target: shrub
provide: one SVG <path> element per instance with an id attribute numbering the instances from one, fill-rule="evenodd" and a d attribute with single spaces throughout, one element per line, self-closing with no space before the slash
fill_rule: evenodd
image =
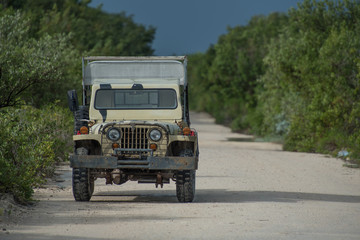
<path id="1" fill-rule="evenodd" d="M 265 59 L 268 69 L 261 79 L 264 85 L 264 90 L 259 97 L 264 103 L 265 122 L 263 127 L 267 133 L 274 131 L 279 123 L 278 115 L 282 115 L 285 121 L 290 124 L 285 136 L 284 149 L 294 151 L 320 152 L 335 154 L 342 149 L 346 149 L 354 155 L 359 155 L 360 149 L 356 143 L 360 134 L 359 121 L 358 115 L 360 111 L 359 99 L 359 69 L 356 64 L 359 60 L 360 36 L 359 38 L 360 5 L 348 0 L 342 2 L 318 1 L 319 2 L 307 0 L 300 4 L 298 9 L 289 11 L 289 24 L 284 30 L 282 35 L 271 43 L 269 53 Z"/>
<path id="2" fill-rule="evenodd" d="M 33 191 L 33 187 L 39 186 L 45 182 L 45 177 L 51 175 L 55 162 L 63 160 L 67 157 L 67 153 L 71 151 L 71 144 L 69 140 L 72 130 L 72 122 L 71 114 L 67 111 L 55 105 L 50 105 L 41 110 L 29 106 L 25 106 L 19 109 L 9 108 L 0 110 L 0 139 L 0 192 L 8 192 L 13 194 L 18 201 L 23 202 L 31 199 Z"/>

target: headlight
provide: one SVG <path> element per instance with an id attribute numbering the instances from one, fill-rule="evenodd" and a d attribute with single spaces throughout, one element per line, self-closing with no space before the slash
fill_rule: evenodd
<path id="1" fill-rule="evenodd" d="M 110 128 L 107 133 L 108 140 L 109 138 L 112 141 L 116 141 L 120 139 L 121 135 L 120 129 L 119 131 L 117 128 Z"/>
<path id="2" fill-rule="evenodd" d="M 161 139 L 162 135 L 161 131 L 160 131 L 157 129 L 153 129 L 152 131 L 151 129 L 149 136 L 151 140 L 155 141 L 159 141 Z"/>

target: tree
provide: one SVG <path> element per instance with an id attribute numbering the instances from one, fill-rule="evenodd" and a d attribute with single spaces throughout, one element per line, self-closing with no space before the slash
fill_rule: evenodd
<path id="1" fill-rule="evenodd" d="M 0 89 L 1 93 L 0 100 L 0 108 L 17 105 L 24 101 L 31 102 L 35 105 L 42 105 L 45 103 L 51 102 L 58 98 L 60 93 L 56 91 L 48 91 L 53 87 L 73 85 L 69 79 L 64 79 L 69 69 L 66 67 L 74 65 L 74 57 L 78 58 L 75 51 L 69 46 L 69 38 L 64 35 L 54 35 L 56 36 L 45 35 L 38 40 L 29 37 L 29 27 L 30 21 L 23 16 L 19 11 L 12 14 L 7 14 L 0 18 Z"/>
<path id="2" fill-rule="evenodd" d="M 263 110 L 266 117 L 264 126 L 266 133 L 276 132 L 277 126 L 286 121 L 288 128 L 285 132 L 285 149 L 289 150 L 333 153 L 342 148 L 352 149 L 353 153 L 359 152 L 360 133 L 359 122 L 357 115 L 360 111 L 359 104 L 359 92 L 360 88 L 358 70 L 355 59 L 359 59 L 360 39 L 360 4 L 356 1 L 347 0 L 343 1 L 314 1 L 306 0 L 296 9 L 289 11 L 289 22 L 281 36 L 270 45 L 270 51 L 265 60 L 268 67 L 262 81 L 266 90 L 260 95 L 260 99 L 265 102 Z"/>
<path id="3" fill-rule="evenodd" d="M 234 130 L 240 130 L 244 131 L 248 130 L 255 131 L 261 123 L 262 116 L 256 110 L 258 104 L 257 99 L 257 93 L 262 87 L 257 80 L 266 70 L 262 60 L 268 51 L 267 45 L 271 39 L 277 37 L 281 30 L 287 21 L 287 16 L 283 14 L 274 13 L 268 16 L 256 16 L 251 19 L 248 25 L 244 26 L 237 26 L 233 28 L 228 28 L 228 33 L 219 37 L 217 44 L 210 47 L 207 53 L 203 56 L 204 60 L 201 64 L 189 69 L 190 74 L 190 80 L 194 81 L 196 86 L 194 91 L 198 91 L 196 99 L 201 107 L 200 110 L 205 110 L 211 113 L 216 119 L 218 123 L 223 123 L 231 125 Z M 198 72 L 196 75 L 191 72 Z M 196 61 L 200 62 L 197 57 Z"/>
<path id="4" fill-rule="evenodd" d="M 154 51 L 151 46 L 155 33 L 155 28 L 151 26 L 146 27 L 133 21 L 132 16 L 127 16 L 124 12 L 117 14 L 109 14 L 101 10 L 101 5 L 97 8 L 92 8 L 88 6 L 90 0 L 69 0 L 65 1 L 59 0 L 44 0 L 38 1 L 26 0 L 8 1 L 4 0 L 4 7 L 22 10 L 31 21 L 29 34 L 35 38 L 39 38 L 45 34 L 52 35 L 62 33 L 68 34 L 72 32 L 71 44 L 79 51 L 84 54 L 121 56 L 142 55 L 152 55 Z"/>

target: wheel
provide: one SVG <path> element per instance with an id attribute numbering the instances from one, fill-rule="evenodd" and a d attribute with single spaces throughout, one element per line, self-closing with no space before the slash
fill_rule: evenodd
<path id="1" fill-rule="evenodd" d="M 73 195 L 76 201 L 89 201 L 94 191 L 94 180 L 91 176 L 90 174 L 90 170 L 86 168 L 73 168 L 72 179 L 72 181 Z M 86 148 L 79 148 L 77 149 L 76 150 L 76 154 L 79 155 L 87 155 L 88 152 Z"/>
<path id="2" fill-rule="evenodd" d="M 192 202 L 194 198 L 195 194 L 195 170 L 188 170 L 186 171 L 181 171 L 177 172 L 176 179 L 176 190 L 177 198 L 179 202 Z"/>
<path id="3" fill-rule="evenodd" d="M 187 170 L 183 171 L 178 171 L 176 174 L 176 192 L 177 198 L 179 202 L 192 202 L 194 198 L 195 194 L 195 181 L 196 177 L 195 170 Z M 184 156 L 188 157 L 193 156 L 193 152 L 190 150 L 185 150 L 180 153 L 180 156 Z"/>
<path id="4" fill-rule="evenodd" d="M 84 105 L 78 107 L 80 108 L 75 112 L 74 130 L 74 131 L 76 135 L 82 126 L 86 126 L 88 125 L 87 121 L 82 121 L 85 120 L 89 120 L 89 111 L 87 106 L 82 106 Z"/>
<path id="5" fill-rule="evenodd" d="M 83 168 L 73 168 L 72 182 L 73 188 L 73 195 L 76 201 L 89 201 L 91 198 L 92 194 L 94 190 L 94 182 L 90 180 L 90 178 L 89 169 Z"/>

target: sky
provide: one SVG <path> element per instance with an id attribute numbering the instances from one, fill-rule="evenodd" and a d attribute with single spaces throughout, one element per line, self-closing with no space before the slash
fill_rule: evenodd
<path id="1" fill-rule="evenodd" d="M 267 15 L 273 12 L 282 12 L 286 13 L 292 7 L 296 8 L 298 2 L 302 2 L 302 0 L 175 0 L 92 0 L 90 7 L 96 7 L 103 3 L 102 10 L 109 13 L 116 13 L 125 12 L 126 16 L 132 16 L 135 23 L 143 25 L 147 27 L 152 26 L 156 28 L 156 32 L 152 47 L 155 50 L 154 55 L 186 55 L 199 52 L 204 52 L 209 48 L 211 44 L 216 44 L 220 35 L 227 34 L 227 28 L 239 25 L 246 25 L 253 15 Z"/>

